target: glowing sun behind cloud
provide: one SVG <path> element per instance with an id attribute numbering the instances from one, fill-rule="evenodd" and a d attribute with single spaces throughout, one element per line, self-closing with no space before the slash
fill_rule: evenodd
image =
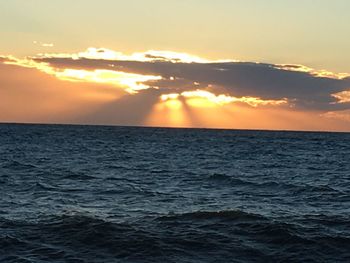
<path id="1" fill-rule="evenodd" d="M 56 96 L 38 104 L 36 113 L 30 114 L 35 109 L 26 108 L 22 99 L 22 105 L 18 99 L 23 95 L 14 96 L 13 90 L 6 87 L 1 89 L 2 97 L 2 120 L 11 120 L 46 121 L 46 116 L 50 116 L 50 121 L 69 122 L 100 124 L 143 125 L 177 127 L 197 127 L 287 129 L 324 129 L 324 127 L 340 130 L 350 126 L 347 116 L 350 106 L 349 94 L 350 80 L 347 73 L 335 73 L 322 70 L 315 70 L 302 65 L 286 64 L 272 64 L 231 60 L 209 60 L 188 54 L 168 51 L 152 51 L 134 53 L 129 55 L 103 48 L 89 48 L 85 51 L 76 53 L 50 53 L 40 54 L 34 57 L 19 58 L 12 56 L 0 56 L 2 67 L 16 71 L 35 72 L 29 82 L 33 82 L 34 74 L 36 79 L 43 79 L 41 85 L 62 87 L 62 89 L 51 89 Z M 32 102 L 41 95 L 29 96 Z M 36 93 L 45 91 L 30 87 Z M 29 89 L 17 88 L 27 94 Z M 7 81 L 4 74 L 3 84 Z M 16 110 L 12 109 L 12 105 L 16 105 Z M 22 115 L 27 110 L 27 116 Z M 28 118 L 32 115 L 38 118 Z"/>
<path id="2" fill-rule="evenodd" d="M 191 91 L 185 91 L 181 93 L 173 93 L 161 95 L 157 104 L 155 104 L 145 123 L 146 125 L 157 126 L 165 125 L 171 127 L 213 127 L 230 128 L 244 124 L 246 125 L 244 119 L 247 118 L 256 125 L 249 128 L 260 126 L 259 119 L 262 120 L 261 116 L 256 118 L 250 108 L 269 105 L 270 106 L 277 106 L 287 104 L 287 100 L 266 101 L 255 98 L 237 98 L 222 94 L 216 95 L 208 91 L 202 90 L 195 90 Z"/>

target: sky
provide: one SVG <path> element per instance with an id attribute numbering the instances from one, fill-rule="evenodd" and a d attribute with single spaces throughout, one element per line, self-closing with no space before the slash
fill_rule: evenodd
<path id="1" fill-rule="evenodd" d="M 144 0 L 119 1 L 115 0 L 51 0 L 0 0 L 0 122 L 59 123 L 219 128 L 350 131 L 350 18 L 348 14 L 350 0 L 293 1 L 289 0 Z"/>

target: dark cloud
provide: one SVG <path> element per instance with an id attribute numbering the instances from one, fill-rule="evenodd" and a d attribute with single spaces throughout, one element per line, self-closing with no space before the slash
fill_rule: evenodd
<path id="1" fill-rule="evenodd" d="M 350 78 L 338 79 L 323 77 L 318 77 L 306 72 L 281 69 L 278 65 L 263 63 L 236 62 L 198 63 L 187 63 L 163 61 L 158 59 L 149 62 L 135 61 L 116 61 L 97 59 L 92 59 L 82 58 L 78 59 L 64 58 L 37 58 L 36 61 L 49 63 L 51 66 L 59 68 L 74 68 L 90 70 L 97 69 L 105 69 L 147 75 L 152 75 L 163 76 L 162 80 L 151 81 L 146 84 L 159 87 L 159 89 L 168 92 L 177 92 L 185 90 L 202 88 L 206 87 L 215 92 L 225 93 L 237 97 L 248 96 L 259 97 L 263 99 L 288 99 L 297 108 L 315 110 L 342 110 L 350 108 L 350 103 L 337 103 L 337 99 L 332 96 L 332 94 L 346 90 L 350 90 Z M 301 66 L 295 65 L 286 65 L 290 68 L 298 69 Z"/>

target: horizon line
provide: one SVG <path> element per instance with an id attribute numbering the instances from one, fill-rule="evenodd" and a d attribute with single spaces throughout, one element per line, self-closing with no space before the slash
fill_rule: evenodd
<path id="1" fill-rule="evenodd" d="M 178 127 L 162 126 L 140 125 L 131 125 L 109 124 L 102 124 L 80 123 L 82 124 L 76 123 L 52 123 L 30 122 L 4 122 L 0 121 L 0 125 L 24 125 L 47 126 L 78 126 L 99 127 L 134 128 L 159 129 L 177 129 L 196 130 L 231 131 L 266 132 L 276 132 L 283 133 L 281 132 L 292 133 L 335 133 L 350 134 L 350 131 L 343 131 L 321 130 L 304 130 L 282 129 L 253 129 L 245 128 L 247 129 L 241 128 L 230 128 L 216 127 L 218 128 L 210 127 Z"/>

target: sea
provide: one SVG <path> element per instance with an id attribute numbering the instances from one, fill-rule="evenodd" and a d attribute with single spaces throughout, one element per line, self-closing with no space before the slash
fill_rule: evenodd
<path id="1" fill-rule="evenodd" d="M 126 262 L 130 263 L 157 262 L 196 262 L 350 262 L 350 133 L 232 130 L 59 125 L 0 124 L 0 262 L 75 262 Z"/>

